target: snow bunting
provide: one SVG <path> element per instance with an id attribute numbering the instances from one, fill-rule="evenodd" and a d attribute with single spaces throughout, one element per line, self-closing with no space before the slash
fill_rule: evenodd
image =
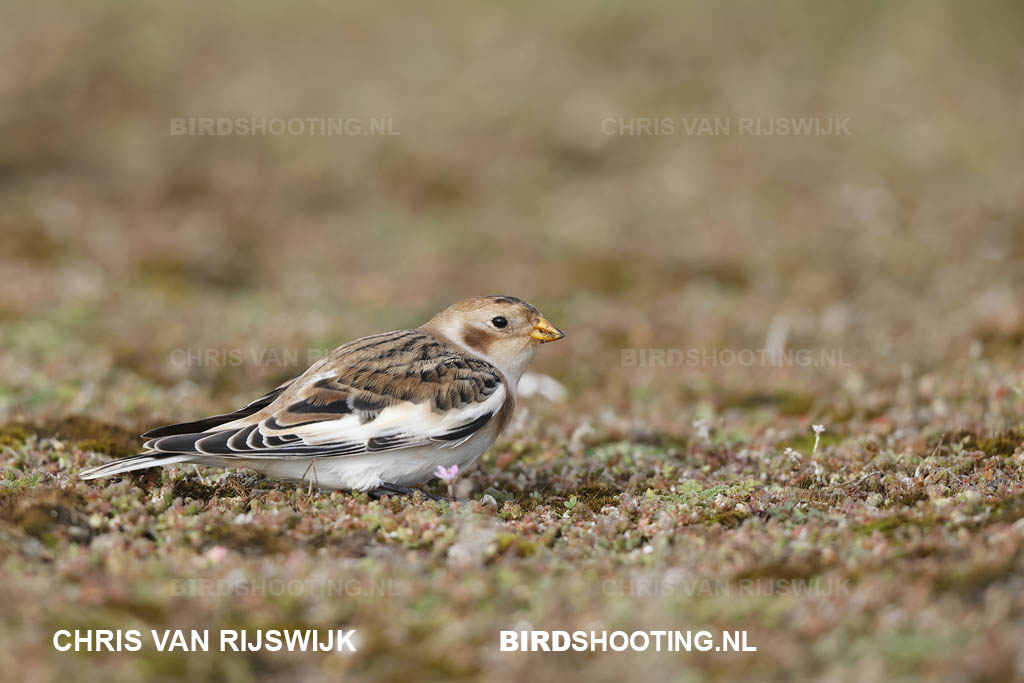
<path id="1" fill-rule="evenodd" d="M 143 434 L 145 452 L 83 471 L 81 478 L 92 479 L 152 467 L 181 463 L 248 468 L 275 479 L 308 483 L 319 488 L 402 493 L 410 493 L 409 485 L 429 480 L 438 466 L 466 468 L 490 446 L 511 418 L 518 382 L 539 345 L 565 336 L 529 303 L 506 295 L 468 298 L 445 309 L 419 328 L 369 336 L 338 347 L 298 376 L 235 412 L 153 429 Z"/>

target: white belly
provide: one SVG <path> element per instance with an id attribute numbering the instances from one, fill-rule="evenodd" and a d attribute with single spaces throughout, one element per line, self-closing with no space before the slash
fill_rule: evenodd
<path id="1" fill-rule="evenodd" d="M 406 486 L 428 481 L 439 465 L 449 468 L 456 464 L 463 469 L 473 463 L 493 442 L 497 435 L 494 425 L 487 426 L 456 447 L 445 447 L 441 444 L 373 453 L 315 458 L 287 457 L 262 460 L 246 460 L 243 466 L 259 472 L 273 479 L 311 484 L 319 489 L 348 489 L 364 491 L 376 489 L 385 483 Z"/>

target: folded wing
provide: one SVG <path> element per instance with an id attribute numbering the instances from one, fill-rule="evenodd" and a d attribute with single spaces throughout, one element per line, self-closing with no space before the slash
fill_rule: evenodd
<path id="1" fill-rule="evenodd" d="M 417 329 L 364 338 L 335 350 L 304 373 L 237 412 L 146 432 L 146 456 L 194 454 L 251 459 L 286 457 L 325 457 L 394 450 L 432 444 L 446 448 L 463 442 L 495 418 L 508 415 L 512 400 L 501 373 L 487 362 L 465 354 L 437 338 Z M 190 431 L 190 426 L 202 427 L 206 429 Z"/>

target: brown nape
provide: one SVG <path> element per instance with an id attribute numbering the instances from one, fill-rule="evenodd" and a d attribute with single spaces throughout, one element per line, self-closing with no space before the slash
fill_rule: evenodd
<path id="1" fill-rule="evenodd" d="M 462 340 L 466 345 L 482 354 L 486 354 L 491 344 L 496 338 L 485 330 L 468 324 L 463 326 L 461 333 Z"/>

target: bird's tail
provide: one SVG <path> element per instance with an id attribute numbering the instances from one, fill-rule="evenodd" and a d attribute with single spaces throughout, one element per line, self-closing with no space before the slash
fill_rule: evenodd
<path id="1" fill-rule="evenodd" d="M 192 456 L 180 454 L 148 453 L 138 455 L 120 459 L 81 471 L 78 476 L 82 479 L 87 480 L 95 479 L 148 468 L 190 461 Z"/>

